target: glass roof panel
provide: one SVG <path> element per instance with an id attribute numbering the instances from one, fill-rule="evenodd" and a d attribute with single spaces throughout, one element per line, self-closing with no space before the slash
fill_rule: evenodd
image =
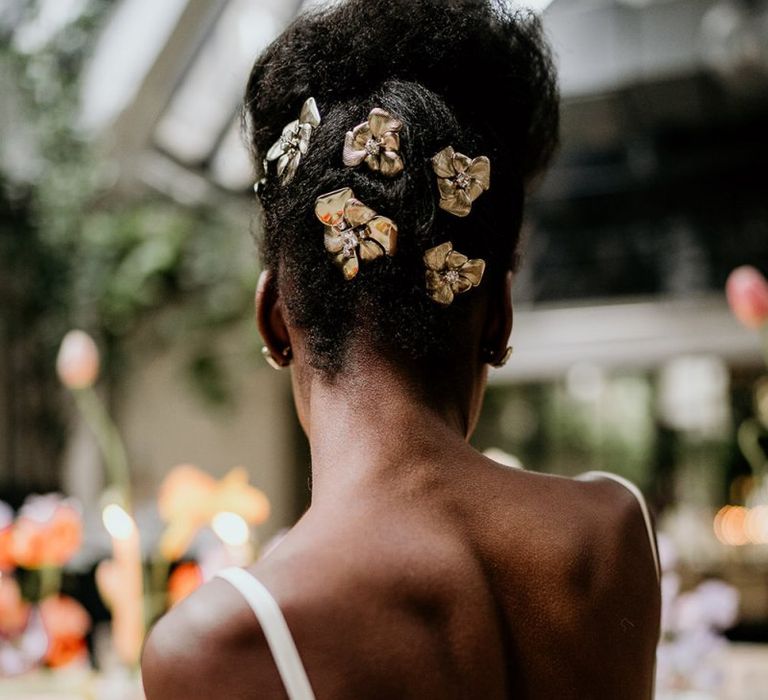
<path id="1" fill-rule="evenodd" d="M 239 105 L 246 80 L 254 59 L 275 37 L 294 16 L 296 4 L 285 0 L 265 0 L 256 4 L 251 0 L 231 0 L 219 19 L 211 35 L 201 49 L 156 127 L 155 138 L 157 145 L 182 162 L 188 164 L 201 164 L 209 158 L 226 129 Z"/>

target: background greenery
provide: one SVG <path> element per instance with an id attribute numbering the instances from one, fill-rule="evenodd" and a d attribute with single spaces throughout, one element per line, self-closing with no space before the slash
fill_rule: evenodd
<path id="1" fill-rule="evenodd" d="M 154 339 L 186 341 L 188 373 L 205 398 L 220 404 L 233 396 L 211 340 L 213 331 L 248 319 L 257 269 L 243 207 L 229 207 L 224 197 L 196 206 L 182 206 L 147 188 L 125 187 L 123 175 L 98 142 L 78 127 L 79 78 L 95 39 L 96 30 L 112 4 L 106 0 L 91 0 L 77 19 L 32 52 L 19 46 L 12 29 L 4 28 L 0 37 L 0 82 L 6 102 L 1 130 L 4 143 L 0 156 L 0 345 L 4 433 L 8 436 L 2 447 L 7 492 L 56 487 L 56 466 L 63 444 L 67 405 L 54 373 L 55 354 L 62 336 L 71 327 L 81 327 L 94 335 L 104 350 L 106 382 L 113 384 L 124 359 L 119 352 L 126 338 L 150 323 Z M 22 4 L 20 12 L 30 16 L 38 10 L 34 1 Z"/>

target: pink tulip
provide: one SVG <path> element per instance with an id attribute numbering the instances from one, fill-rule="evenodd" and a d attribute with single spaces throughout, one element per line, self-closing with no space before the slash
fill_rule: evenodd
<path id="1" fill-rule="evenodd" d="M 80 330 L 72 330 L 66 334 L 61 344 L 56 363 L 57 372 L 62 383 L 69 389 L 84 389 L 92 386 L 99 374 L 99 354 L 96 344 L 88 334 Z"/>
<path id="2" fill-rule="evenodd" d="M 726 285 L 726 294 L 732 310 L 737 319 L 747 327 L 757 329 L 768 321 L 768 282 L 758 270 L 751 266 L 742 266 L 732 271 L 728 278 Z"/>

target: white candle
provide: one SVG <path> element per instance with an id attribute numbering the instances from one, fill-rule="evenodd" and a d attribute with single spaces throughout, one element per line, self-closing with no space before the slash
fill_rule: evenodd
<path id="1" fill-rule="evenodd" d="M 211 525 L 214 532 L 224 544 L 230 560 L 231 565 L 240 566 L 245 566 L 251 563 L 253 559 L 253 549 L 251 545 L 251 535 L 249 526 L 243 517 L 233 512 L 219 512 L 212 518 Z"/>
<path id="2" fill-rule="evenodd" d="M 109 588 L 101 591 L 109 602 L 112 613 L 112 635 L 114 647 L 121 660 L 128 665 L 134 666 L 138 663 L 144 631 L 142 590 L 143 586 L 142 565 L 138 530 L 131 516 L 117 504 L 110 504 L 103 510 L 103 522 L 112 539 L 113 557 L 112 562 L 101 562 L 111 568 L 103 577 L 99 587 Z"/>

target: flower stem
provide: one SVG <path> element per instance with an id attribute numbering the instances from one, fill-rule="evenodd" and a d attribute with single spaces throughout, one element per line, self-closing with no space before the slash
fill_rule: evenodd
<path id="1" fill-rule="evenodd" d="M 93 432 L 103 456 L 108 484 L 117 489 L 123 502 L 123 507 L 129 510 L 130 502 L 130 476 L 125 448 L 117 428 L 107 412 L 102 402 L 92 388 L 86 388 L 73 391 L 78 408 Z"/>
<path id="2" fill-rule="evenodd" d="M 145 624 L 147 628 L 166 610 L 168 597 L 167 590 L 171 562 L 162 556 L 157 554 L 150 560 L 148 585 L 145 585 L 145 594 L 149 599 L 149 605 L 145 607 Z"/>
<path id="3" fill-rule="evenodd" d="M 52 595 L 59 593 L 61 587 L 62 571 L 60 567 L 54 566 L 43 566 L 38 571 L 39 578 L 38 581 L 39 586 L 38 591 L 38 600 L 42 600 Z"/>
<path id="4" fill-rule="evenodd" d="M 766 456 L 760 444 L 760 438 L 763 431 L 759 423 L 754 418 L 749 418 L 742 422 L 737 432 L 737 438 L 738 444 L 743 454 L 749 463 L 753 473 L 756 478 L 760 478 L 765 475 L 766 467 Z"/>
<path id="5" fill-rule="evenodd" d="M 762 346 L 763 359 L 768 367 L 768 322 L 765 322 L 760 328 L 761 348 Z"/>

